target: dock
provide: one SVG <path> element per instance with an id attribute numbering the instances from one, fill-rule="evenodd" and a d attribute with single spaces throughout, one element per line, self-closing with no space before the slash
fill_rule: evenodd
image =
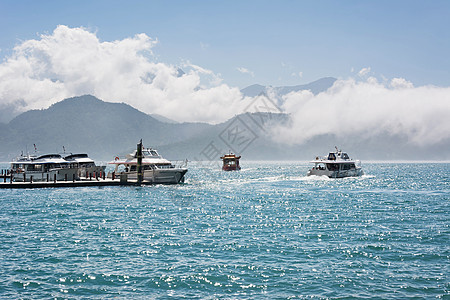
<path id="1" fill-rule="evenodd" d="M 137 145 L 137 167 L 137 179 L 128 179 L 128 173 L 124 173 L 116 174 L 113 172 L 106 177 L 104 170 L 91 172 L 86 171 L 86 175 L 71 173 L 72 181 L 66 172 L 63 180 L 61 175 L 58 180 L 56 172 L 51 177 L 47 171 L 41 173 L 31 172 L 27 175 L 27 170 L 20 169 L 20 173 L 13 169 L 9 170 L 1 170 L 0 178 L 3 182 L 0 182 L 0 189 L 30 189 L 41 188 L 92 187 L 115 186 L 138 186 L 156 184 L 154 176 L 149 180 L 144 180 L 144 170 L 142 166 L 143 152 L 142 138 Z M 51 154 L 38 157 L 37 160 L 44 157 L 63 160 L 59 154 Z M 42 176 L 35 176 L 41 180 L 33 180 L 33 174 L 39 174 Z M 22 162 L 22 164 L 31 164 L 29 159 Z M 176 184 L 170 182 L 164 184 Z M 183 176 L 187 170 L 184 170 Z M 45 163 L 40 164 L 45 166 Z M 46 179 L 44 175 L 46 173 Z"/>
<path id="2" fill-rule="evenodd" d="M 126 181 L 118 179 L 106 179 L 92 180 L 87 179 L 87 180 L 66 181 L 34 182 L 0 182 L 0 189 L 24 189 L 47 188 L 65 188 L 69 187 L 73 188 L 78 187 L 93 187 L 116 186 L 132 186 L 149 185 L 154 184 L 154 182 L 146 181 L 145 180 L 139 183 L 137 180 L 126 180 Z"/>

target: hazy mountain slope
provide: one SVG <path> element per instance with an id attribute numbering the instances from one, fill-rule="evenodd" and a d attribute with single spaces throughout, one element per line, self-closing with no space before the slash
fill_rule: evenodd
<path id="1" fill-rule="evenodd" d="M 281 97 L 289 93 L 304 90 L 310 90 L 313 94 L 317 94 L 325 91 L 333 85 L 336 80 L 336 78 L 329 77 L 325 77 L 310 83 L 302 85 L 291 86 L 271 87 L 264 86 L 256 84 L 247 87 L 241 90 L 241 93 L 245 96 L 249 97 L 253 97 L 257 96 L 262 93 L 268 94 L 268 90 L 270 89 L 275 92 L 277 97 Z"/>
<path id="2" fill-rule="evenodd" d="M 255 84 L 242 89 L 241 88 L 241 92 L 244 96 L 251 97 L 255 97 L 264 92 L 266 92 L 266 86 L 264 86 L 257 84 Z"/>
<path id="3" fill-rule="evenodd" d="M 0 161 L 9 161 L 24 151 L 33 152 L 33 144 L 36 144 L 41 154 L 52 152 L 63 152 L 63 145 L 67 152 L 84 152 L 99 160 L 109 160 L 118 155 L 123 155 L 134 149 L 141 137 L 145 146 L 158 148 L 162 155 L 170 159 L 182 159 L 212 161 L 217 162 L 222 154 L 232 151 L 243 156 L 243 160 L 310 160 L 319 155 L 325 155 L 336 146 L 349 152 L 350 156 L 364 160 L 450 160 L 450 153 L 445 149 L 450 149 L 450 140 L 444 140 L 439 145 L 419 146 L 409 143 L 405 136 L 395 135 L 385 132 L 369 139 L 362 135 L 338 138 L 334 135 L 317 136 L 300 145 L 292 141 L 288 144 L 276 143 L 271 134 L 274 127 L 289 124 L 290 118 L 287 114 L 259 113 L 249 113 L 236 116 L 221 124 L 213 125 L 202 123 L 186 123 L 172 124 L 161 122 L 124 103 L 108 103 L 88 95 L 64 100 L 46 109 L 29 111 L 18 116 L 7 124 L 0 124 Z"/>
<path id="4" fill-rule="evenodd" d="M 161 115 L 157 114 L 150 114 L 150 116 L 159 121 L 165 123 L 175 124 L 180 123 L 176 121 L 165 117 Z"/>
<path id="5" fill-rule="evenodd" d="M 61 101 L 44 110 L 37 110 L 29 111 L 18 116 L 7 125 L 8 129 L 1 133 L 2 155 L 17 153 L 36 144 L 41 152 L 61 152 L 63 145 L 69 152 L 87 152 L 93 156 L 104 158 L 123 152 L 130 147 L 134 147 L 141 137 L 144 141 L 144 146 L 161 145 L 185 139 L 202 131 L 212 125 L 199 123 L 171 124 L 161 122 L 146 114 L 141 112 L 126 104 L 120 103 L 110 103 L 104 102 L 90 95 L 72 98 Z"/>

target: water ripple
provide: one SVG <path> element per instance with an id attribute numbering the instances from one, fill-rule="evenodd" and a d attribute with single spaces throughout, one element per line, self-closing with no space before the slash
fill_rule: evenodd
<path id="1" fill-rule="evenodd" d="M 205 299 L 214 298 L 441 298 L 450 297 L 448 275 L 450 271 L 449 164 L 366 164 L 366 175 L 360 178 L 331 179 L 320 177 L 306 177 L 307 163 L 267 163 L 247 162 L 241 172 L 225 172 L 192 165 L 185 185 L 165 186 L 18 190 L 2 191 L 0 196 L 4 208 L 0 211 L 0 298 L 152 298 L 159 299 L 174 298 Z"/>

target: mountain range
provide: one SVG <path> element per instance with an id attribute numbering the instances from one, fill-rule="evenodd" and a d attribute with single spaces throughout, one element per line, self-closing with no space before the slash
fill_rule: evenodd
<path id="1" fill-rule="evenodd" d="M 450 149 L 450 141 L 445 141 L 438 145 L 418 147 L 410 144 L 405 136 L 382 134 L 368 139 L 363 136 L 339 139 L 333 135 L 317 136 L 303 144 L 283 144 L 274 142 L 269 129 L 274 126 L 290 124 L 290 116 L 283 113 L 247 113 L 238 115 L 220 124 L 194 123 L 179 123 L 162 118 L 157 119 L 136 109 L 125 103 L 108 103 L 88 94 L 80 97 L 68 98 L 45 109 L 28 111 L 19 115 L 6 124 L 0 123 L 0 161 L 10 161 L 22 153 L 34 152 L 34 143 L 41 154 L 66 152 L 79 153 L 87 153 L 96 160 L 105 161 L 112 160 L 115 156 L 127 154 L 133 150 L 141 138 L 145 147 L 155 147 L 165 158 L 179 160 L 186 159 L 218 162 L 221 155 L 228 152 L 232 152 L 242 155 L 243 159 L 260 160 L 310 160 L 319 155 L 325 155 L 337 145 L 354 157 L 364 160 L 450 160 L 450 154 L 441 149 Z"/>
<path id="2" fill-rule="evenodd" d="M 268 94 L 275 94 L 275 98 L 280 98 L 285 95 L 291 92 L 295 92 L 303 90 L 309 90 L 315 95 L 321 92 L 325 91 L 332 86 L 337 79 L 332 77 L 325 77 L 310 83 L 302 85 L 273 87 L 271 86 L 264 86 L 257 84 L 252 85 L 245 88 L 240 91 L 244 96 L 253 97 L 260 95 L 261 93 Z"/>

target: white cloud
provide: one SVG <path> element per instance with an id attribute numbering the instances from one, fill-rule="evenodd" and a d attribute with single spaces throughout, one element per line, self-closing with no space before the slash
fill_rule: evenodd
<path id="1" fill-rule="evenodd" d="M 412 88 L 414 87 L 412 83 L 402 78 L 395 78 L 391 80 L 390 86 L 395 89 L 408 88 Z"/>
<path id="2" fill-rule="evenodd" d="M 370 73 L 371 69 L 372 68 L 368 67 L 366 68 L 362 68 L 358 73 L 359 76 L 362 77 L 363 77 Z"/>
<path id="3" fill-rule="evenodd" d="M 242 67 L 238 67 L 237 70 L 242 73 L 245 74 L 249 74 L 253 77 L 254 77 L 254 73 L 246 68 Z"/>
<path id="4" fill-rule="evenodd" d="M 110 42 L 100 42 L 95 33 L 90 32 L 83 28 L 72 28 L 60 25 L 51 34 L 41 35 L 39 39 L 26 41 L 14 47 L 13 54 L 0 64 L 0 108 L 15 106 L 18 111 L 45 108 L 54 103 L 68 97 L 86 94 L 91 94 L 103 100 L 113 102 L 125 102 L 147 113 L 156 113 L 181 121 L 195 121 L 216 122 L 225 120 L 236 114 L 234 109 L 242 99 L 239 89 L 222 84 L 220 77 L 211 71 L 189 63 L 182 65 L 186 72 L 181 77 L 176 66 L 155 62 L 152 50 L 158 42 L 143 34 L 138 34 L 133 37 Z"/>
<path id="5" fill-rule="evenodd" d="M 409 141 L 418 145 L 433 144 L 450 138 L 450 88 L 445 88 L 430 86 L 414 87 L 404 79 L 398 78 L 392 80 L 390 86 L 378 83 L 374 78 L 370 78 L 366 81 L 360 83 L 352 79 L 346 80 L 339 80 L 326 92 L 315 95 L 308 91 L 286 94 L 282 108 L 292 116 L 292 123 L 290 127 L 276 128 L 274 134 L 278 141 L 289 143 L 303 143 L 317 135 L 333 134 L 340 138 L 359 135 L 367 138 L 379 134 L 398 134 L 407 137 Z"/>
<path id="6" fill-rule="evenodd" d="M 70 28 L 59 25 L 51 34 L 41 35 L 39 39 L 25 41 L 15 47 L 11 56 L 0 63 L 0 117 L 31 109 L 45 108 L 60 100 L 78 95 L 91 94 L 109 102 L 125 102 L 147 113 L 155 113 L 180 121 L 193 121 L 216 122 L 223 121 L 242 111 L 249 99 L 243 101 L 239 89 L 223 84 L 219 74 L 188 62 L 182 63 L 184 73 L 180 73 L 177 67 L 155 61 L 152 51 L 158 42 L 142 33 L 122 40 L 108 42 L 100 41 L 95 34 L 83 28 Z M 335 134 L 339 136 L 349 136 L 359 134 L 368 136 L 385 132 L 405 135 L 416 144 L 432 144 L 450 137 L 450 89 L 431 86 L 415 87 L 402 77 L 380 83 L 373 77 L 368 77 L 365 81 L 339 80 L 326 92 L 314 96 L 309 90 L 285 95 L 282 109 L 292 115 L 292 126 L 278 129 L 275 135 L 279 141 L 290 143 L 294 141 L 302 143 L 315 136 L 325 134 Z M 370 73 L 370 68 L 364 68 L 358 74 L 363 77 Z M 241 72 L 253 75 L 247 68 L 237 68 Z"/>

